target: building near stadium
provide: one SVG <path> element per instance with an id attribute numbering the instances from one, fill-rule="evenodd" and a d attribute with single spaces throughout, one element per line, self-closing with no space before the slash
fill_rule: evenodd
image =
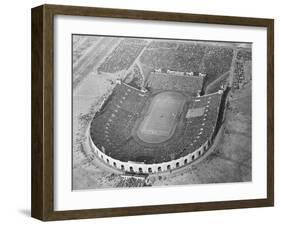
<path id="1" fill-rule="evenodd" d="M 202 95 L 202 89 L 205 76 L 199 72 L 199 75 L 171 72 L 164 73 L 155 71 L 151 72 L 145 83 L 146 89 L 140 90 L 122 82 L 117 82 L 112 92 L 95 115 L 91 123 L 89 130 L 89 142 L 92 149 L 96 156 L 110 166 L 122 172 L 127 172 L 137 174 L 150 174 L 168 171 L 185 166 L 193 162 L 205 154 L 211 146 L 224 120 L 224 110 L 228 89 L 222 89 L 214 93 L 206 95 Z"/>

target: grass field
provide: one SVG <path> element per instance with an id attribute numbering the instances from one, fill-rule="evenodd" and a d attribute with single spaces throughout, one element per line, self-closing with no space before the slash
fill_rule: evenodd
<path id="1" fill-rule="evenodd" d="M 138 134 L 139 138 L 146 142 L 151 143 L 159 143 L 164 141 L 171 137 L 173 133 L 176 126 L 177 118 L 182 109 L 186 99 L 182 94 L 175 92 L 164 92 L 155 96 L 151 102 L 148 109 L 145 117 L 139 126 L 137 134 Z"/>

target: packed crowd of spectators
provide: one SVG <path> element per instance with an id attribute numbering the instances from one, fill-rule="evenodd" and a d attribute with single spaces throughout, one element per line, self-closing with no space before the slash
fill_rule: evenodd
<path id="1" fill-rule="evenodd" d="M 105 72 L 114 73 L 119 71 L 128 69 L 141 52 L 143 48 L 144 48 L 146 44 L 146 40 L 141 39 L 137 39 L 127 38 L 122 40 L 119 44 L 113 51 L 98 68 L 98 71 L 103 72 Z"/>
<path id="2" fill-rule="evenodd" d="M 208 83 L 210 83 L 216 79 L 216 78 L 229 70 L 232 62 L 233 54 L 233 49 L 226 47 L 210 46 L 194 44 L 187 43 L 181 42 L 152 42 L 150 45 L 156 48 L 147 48 L 139 59 L 144 64 L 157 70 L 165 71 L 169 70 L 181 72 L 191 72 L 189 71 L 206 73 L 208 76 Z"/>
<path id="3" fill-rule="evenodd" d="M 186 76 L 176 75 L 172 76 L 168 74 L 155 72 L 156 73 L 151 73 L 146 82 L 146 87 L 151 90 L 175 90 L 185 92 L 192 94 L 196 94 L 201 91 L 204 77 L 194 76 Z"/>
<path id="4" fill-rule="evenodd" d="M 219 108 L 222 94 L 216 93 L 214 94 L 200 97 L 196 99 L 201 101 L 193 101 L 190 109 L 196 109 L 204 107 L 204 113 L 195 117 L 191 117 L 187 119 L 187 124 L 185 133 L 184 138 L 185 136 L 185 147 L 187 152 L 198 148 L 203 145 L 206 141 L 210 139 L 215 128 L 219 111 Z"/>
<path id="5" fill-rule="evenodd" d="M 151 164 L 164 162 L 174 160 L 193 152 L 201 146 L 207 141 L 211 138 L 216 125 L 219 109 L 221 97 L 221 94 L 216 93 L 216 94 L 200 97 L 199 96 L 200 102 L 193 101 L 190 107 L 194 109 L 196 108 L 205 107 L 204 114 L 196 117 L 186 119 L 186 123 L 181 128 L 176 130 L 172 140 L 171 138 L 168 142 L 147 148 L 139 143 L 134 139 L 130 139 L 125 143 L 118 149 L 114 150 L 114 153 L 112 153 L 112 157 L 117 159 L 121 159 L 126 162 L 126 161 L 143 162 L 147 164 Z"/>
<path id="6" fill-rule="evenodd" d="M 200 63 L 204 55 L 205 46 L 203 46 L 192 44 L 182 43 L 178 43 L 176 48 L 151 48 L 146 49 L 140 58 L 141 62 L 153 68 L 157 69 L 159 68 L 169 70 L 186 72 L 184 71 L 199 71 Z M 161 45 L 162 41 L 157 44 Z"/>
<path id="7" fill-rule="evenodd" d="M 146 101 L 147 96 L 141 93 L 141 92 L 122 83 L 117 85 L 110 96 L 104 104 L 92 122 L 91 129 L 91 137 L 94 137 L 95 143 L 101 150 L 103 146 L 108 154 L 128 139 L 129 139 L 131 135 L 131 131 L 135 123 L 137 117 L 142 108 Z"/>

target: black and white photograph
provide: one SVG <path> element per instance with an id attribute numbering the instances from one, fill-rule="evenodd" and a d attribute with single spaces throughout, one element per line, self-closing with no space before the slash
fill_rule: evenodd
<path id="1" fill-rule="evenodd" d="M 281 90 L 278 86 L 280 78 L 281 41 L 281 18 L 279 2 L 271 0 L 257 2 L 238 0 L 232 2 L 225 0 L 208 2 L 204 0 L 151 0 L 133 1 L 129 0 L 55 1 L 12 1 L 3 1 L 1 15 L 2 19 L 1 52 L 1 136 L 2 158 L 0 169 L 2 182 L 1 191 L 0 224 L 4 226 L 41 226 L 45 222 L 55 226 L 72 226 L 76 225 L 93 226 L 170 226 L 176 224 L 228 226 L 273 225 L 280 221 L 281 204 L 281 181 L 277 175 L 281 170 L 280 156 L 281 140 L 281 121 L 275 116 L 281 114 Z"/>
<path id="2" fill-rule="evenodd" d="M 72 34 L 72 147 L 72 190 L 159 186 L 240 182 L 250 182 L 252 178 L 251 125 L 251 85 L 252 43 L 152 38 L 107 36 L 78 34 Z"/>

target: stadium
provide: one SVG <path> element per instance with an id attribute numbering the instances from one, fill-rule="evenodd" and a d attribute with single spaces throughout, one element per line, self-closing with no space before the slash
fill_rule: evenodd
<path id="1" fill-rule="evenodd" d="M 97 157 L 107 165 L 121 173 L 142 174 L 154 174 L 161 173 L 189 165 L 205 155 L 212 146 L 217 135 L 223 125 L 227 96 L 230 86 L 225 82 L 206 94 L 206 87 L 210 82 L 209 75 L 213 79 L 229 71 L 233 55 L 232 48 L 225 48 L 177 44 L 176 46 L 167 42 L 151 42 L 144 52 L 145 40 L 132 39 L 130 44 L 121 42 L 111 55 L 101 64 L 98 70 L 99 73 L 112 73 L 131 70 L 134 78 L 143 78 L 136 82 L 133 78 L 128 82 L 124 79 L 117 79 L 112 90 L 106 97 L 93 117 L 88 130 L 90 147 Z M 151 69 L 145 74 L 143 68 L 139 65 L 145 65 Z M 122 55 L 122 48 L 131 53 Z M 187 54 L 183 58 L 178 55 Z M 138 62 L 134 64 L 138 56 Z"/>

